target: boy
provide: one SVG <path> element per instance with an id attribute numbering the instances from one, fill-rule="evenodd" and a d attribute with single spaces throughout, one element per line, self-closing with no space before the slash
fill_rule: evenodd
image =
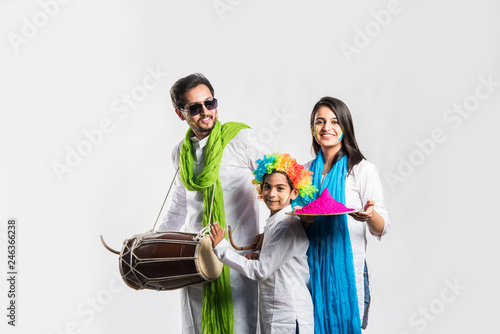
<path id="1" fill-rule="evenodd" d="M 252 279 L 259 281 L 259 301 L 260 323 L 262 333 L 314 333 L 314 327 L 313 306 L 309 288 L 309 272 L 306 253 L 309 245 L 309 241 L 299 220 L 294 216 L 289 216 L 285 214 L 293 199 L 295 204 L 310 201 L 315 190 L 311 183 L 311 172 L 307 171 L 287 154 L 272 153 L 257 161 L 257 168 L 254 172 L 257 189 L 259 196 L 270 210 L 270 216 L 266 222 L 261 252 L 257 260 L 250 260 L 228 249 L 228 244 L 224 237 L 224 232 L 216 222 L 211 229 L 211 238 L 215 253 L 220 260 L 231 268 Z"/>

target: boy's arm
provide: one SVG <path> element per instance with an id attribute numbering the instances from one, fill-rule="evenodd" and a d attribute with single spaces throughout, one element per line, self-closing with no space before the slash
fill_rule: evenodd
<path id="1" fill-rule="evenodd" d="M 227 241 L 223 239 L 215 245 L 214 252 L 221 262 L 249 278 L 255 280 L 261 280 L 267 278 L 281 266 L 298 253 L 306 252 L 308 243 L 303 241 L 299 242 L 302 235 L 296 235 L 297 229 L 292 229 L 284 226 L 268 234 L 266 245 L 262 250 L 258 260 L 250 260 L 228 249 L 229 247 Z M 303 238 L 308 239 L 302 229 Z M 214 235 L 212 240 L 219 238 Z M 214 229 L 216 230 L 221 228 L 219 226 Z M 299 225 L 300 229 L 303 228 Z"/>
<path id="2" fill-rule="evenodd" d="M 224 239 L 219 242 L 213 251 L 221 262 L 245 276 L 253 280 L 260 280 L 266 277 L 261 264 L 260 260 L 249 260 L 243 256 L 238 254 L 235 252 L 228 249 L 230 244 Z"/>
<path id="3" fill-rule="evenodd" d="M 228 250 L 228 243 L 224 237 L 224 231 L 216 221 L 211 228 L 211 233 L 210 237 L 212 242 L 213 250 L 220 261 L 235 270 L 249 278 L 255 280 L 259 280 L 265 277 L 260 261 L 250 260 L 232 251 Z"/>

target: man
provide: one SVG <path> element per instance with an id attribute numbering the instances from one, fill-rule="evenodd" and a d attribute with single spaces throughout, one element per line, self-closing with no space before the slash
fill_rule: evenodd
<path id="1" fill-rule="evenodd" d="M 179 172 L 174 182 L 172 203 L 158 231 L 180 230 L 197 233 L 210 221 L 231 225 L 235 242 L 240 245 L 249 245 L 259 232 L 259 222 L 258 204 L 252 180 L 253 176 L 252 172 L 256 167 L 255 161 L 269 151 L 260 143 L 255 132 L 244 124 L 230 122 L 222 125 L 218 120 L 217 105 L 212 85 L 203 75 L 196 73 L 180 79 L 171 88 L 171 97 L 177 116 L 189 126 L 185 139 L 175 146 L 172 157 L 175 168 L 179 167 Z M 220 277 L 212 282 L 188 287 L 181 290 L 181 303 L 183 319 L 183 333 L 214 333 L 229 334 L 255 333 L 257 325 L 258 292 L 256 283 L 225 266 Z"/>

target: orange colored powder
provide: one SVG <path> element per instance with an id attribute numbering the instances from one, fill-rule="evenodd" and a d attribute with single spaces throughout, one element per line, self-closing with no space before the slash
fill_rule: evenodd
<path id="1" fill-rule="evenodd" d="M 295 213 L 308 214 L 323 214 L 342 213 L 346 213 L 355 210 L 347 207 L 341 203 L 335 200 L 329 193 L 327 188 L 325 188 L 319 197 L 315 200 L 305 206 L 300 210 L 295 211 Z"/>

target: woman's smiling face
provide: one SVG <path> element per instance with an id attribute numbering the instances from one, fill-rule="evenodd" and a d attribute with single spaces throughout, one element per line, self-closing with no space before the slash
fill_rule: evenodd
<path id="1" fill-rule="evenodd" d="M 336 147 L 340 148 L 342 144 L 341 145 L 341 140 L 343 136 L 343 132 L 338 122 L 336 114 L 328 107 L 323 106 L 318 109 L 315 115 L 313 126 L 313 135 L 316 141 L 321 147 L 323 149 Z"/>

